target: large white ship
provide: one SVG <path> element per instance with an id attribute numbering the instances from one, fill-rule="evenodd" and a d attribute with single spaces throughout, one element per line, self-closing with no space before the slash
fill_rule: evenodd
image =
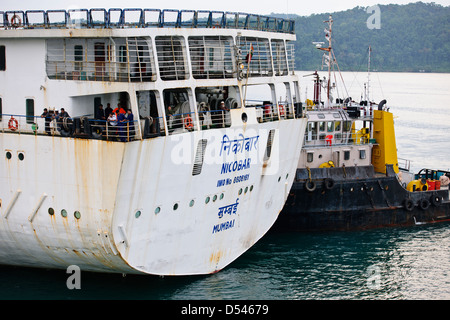
<path id="1" fill-rule="evenodd" d="M 248 249 L 270 229 L 282 209 L 294 179 L 306 125 L 300 105 L 298 79 L 294 74 L 293 53 L 294 21 L 241 13 L 141 9 L 0 11 L 0 264 L 54 268 L 76 265 L 85 271 L 179 275 L 214 273 L 225 267 Z M 258 102 L 251 93 L 264 90 L 271 99 Z"/>

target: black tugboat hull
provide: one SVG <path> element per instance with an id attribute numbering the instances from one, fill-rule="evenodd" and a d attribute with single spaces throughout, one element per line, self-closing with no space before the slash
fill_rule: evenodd
<path id="1" fill-rule="evenodd" d="M 398 226 L 406 226 L 418 224 L 450 221 L 450 211 L 449 190 L 445 189 L 429 191 L 410 192 L 403 188 L 391 166 L 387 166 L 387 174 L 383 176 L 376 176 L 372 166 L 361 166 L 363 167 L 309 169 L 298 169 L 296 178 L 287 201 L 274 226 L 274 230 L 281 231 L 345 231 Z"/>

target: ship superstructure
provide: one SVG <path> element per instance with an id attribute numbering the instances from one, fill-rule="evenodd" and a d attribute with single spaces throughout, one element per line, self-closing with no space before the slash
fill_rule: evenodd
<path id="1" fill-rule="evenodd" d="M 88 271 L 177 275 L 213 273 L 225 267 L 249 248 L 272 226 L 283 206 L 293 182 L 306 125 L 300 104 L 298 79 L 294 73 L 293 55 L 294 21 L 241 13 L 144 9 L 78 9 L 80 10 L 14 11 L 0 12 L 0 149 L 3 154 L 0 158 L 0 264 L 60 268 L 75 265 Z M 264 90 L 271 99 L 263 101 L 248 100 L 246 92 L 255 88 Z"/>

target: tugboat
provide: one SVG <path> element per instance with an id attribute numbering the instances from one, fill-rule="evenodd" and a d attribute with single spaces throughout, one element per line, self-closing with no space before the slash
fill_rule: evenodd
<path id="1" fill-rule="evenodd" d="M 324 60 L 328 68 L 328 78 L 321 79 L 317 71 L 313 73 L 314 79 L 314 99 L 306 101 L 308 123 L 305 135 L 305 139 L 294 183 L 284 208 L 274 227 L 274 230 L 301 231 L 319 231 L 358 230 L 396 226 L 404 226 L 445 221 L 450 221 L 449 180 L 450 172 L 439 170 L 423 169 L 415 175 L 410 170 L 410 162 L 397 157 L 393 115 L 388 109 L 386 99 L 377 104 L 369 100 L 369 82 L 366 87 L 365 96 L 358 105 L 351 98 L 339 99 L 332 103 L 332 90 L 335 86 L 330 82 L 332 63 L 337 63 L 331 45 L 332 17 L 330 16 L 326 32 L 329 47 L 320 49 L 325 51 Z M 326 88 L 326 101 L 321 101 L 321 88 Z M 369 77 L 370 75 L 370 47 L 369 49 Z"/>
<path id="2" fill-rule="evenodd" d="M 250 14 L 208 11 L 143 9 L 76 9 L 68 10 L 0 11 L 0 264 L 63 269 L 75 264 L 83 271 L 167 275 L 211 274 L 218 271 L 231 263 L 259 240 L 271 227 L 282 209 L 294 179 L 307 120 L 294 103 L 299 97 L 298 76 L 294 74 L 293 45 L 295 38 L 294 21 Z M 274 101 L 256 102 L 246 100 L 245 93 L 255 86 L 264 87 Z M 290 94 L 283 105 L 277 104 L 280 84 Z"/>

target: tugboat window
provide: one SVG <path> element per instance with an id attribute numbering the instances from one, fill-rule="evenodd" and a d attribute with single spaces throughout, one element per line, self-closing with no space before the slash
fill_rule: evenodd
<path id="1" fill-rule="evenodd" d="M 307 162 L 311 163 L 312 161 L 313 163 L 313 153 L 307 153 Z"/>
<path id="2" fill-rule="evenodd" d="M 350 160 L 350 151 L 344 151 L 344 160 Z"/>
<path id="3" fill-rule="evenodd" d="M 333 132 L 333 123 L 334 122 L 330 121 L 328 122 L 327 123 L 327 131 L 329 132 Z"/>
<path id="4" fill-rule="evenodd" d="M 6 69 L 6 61 L 5 50 L 5 46 L 0 46 L 0 71 L 5 71 Z"/>
<path id="5" fill-rule="evenodd" d="M 325 122 L 321 121 L 323 122 L 319 122 L 319 129 L 321 132 L 325 131 Z"/>
<path id="6" fill-rule="evenodd" d="M 365 150 L 359 150 L 360 155 L 360 159 L 365 159 L 366 158 L 366 154 Z"/>

